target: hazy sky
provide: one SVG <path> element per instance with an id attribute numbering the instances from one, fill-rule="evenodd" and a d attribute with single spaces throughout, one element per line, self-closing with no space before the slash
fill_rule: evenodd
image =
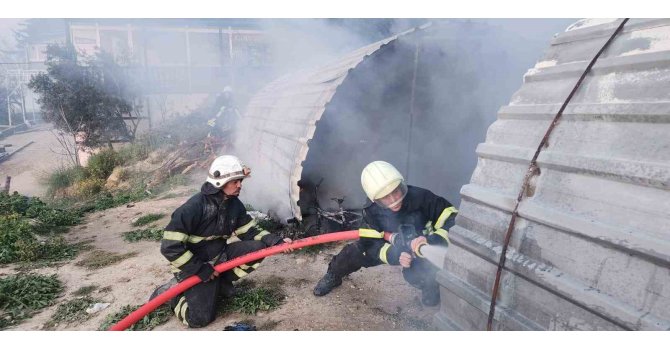
<path id="1" fill-rule="evenodd" d="M 7 40 L 13 43 L 14 36 L 12 30 L 16 28 L 16 26 L 24 19 L 4 18 L 0 18 L 0 41 Z"/>

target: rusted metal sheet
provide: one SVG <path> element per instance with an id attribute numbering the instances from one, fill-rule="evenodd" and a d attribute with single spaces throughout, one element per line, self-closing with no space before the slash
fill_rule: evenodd
<path id="1" fill-rule="evenodd" d="M 513 232 L 499 294 L 494 328 L 502 330 L 670 330 L 670 88 L 670 19 L 630 20 L 597 62 L 568 106 L 538 160 L 540 175 L 535 178 L 519 209 L 520 216 Z M 621 20 L 583 20 L 555 38 L 541 61 L 525 75 L 523 85 L 499 111 L 498 120 L 489 127 L 486 141 L 477 147 L 478 163 L 469 184 L 461 189 L 462 203 L 455 227 L 450 230 L 452 245 L 438 277 L 442 290 L 442 306 L 435 319 L 440 329 L 485 330 L 495 272 L 512 209 L 530 160 L 546 129 L 588 63 L 619 24 Z"/>

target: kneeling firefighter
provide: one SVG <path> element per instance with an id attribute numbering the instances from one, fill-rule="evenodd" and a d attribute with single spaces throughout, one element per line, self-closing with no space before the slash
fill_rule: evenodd
<path id="1" fill-rule="evenodd" d="M 402 274 L 406 281 L 422 291 L 422 304 L 429 306 L 437 305 L 440 299 L 439 286 L 435 280 L 437 268 L 421 256 L 420 249 L 424 244 L 445 246 L 449 244 L 448 231 L 454 224 L 457 211 L 447 200 L 425 189 L 406 185 L 403 176 L 393 165 L 383 161 L 374 161 L 363 169 L 361 177 L 362 187 L 372 203 L 363 210 L 364 222 L 360 231 L 361 238 L 356 242 L 346 245 L 339 254 L 333 258 L 324 277 L 319 281 L 313 291 L 316 296 L 323 296 L 342 283 L 343 277 L 364 267 L 370 267 L 385 264 L 403 266 Z M 384 241 L 384 231 L 398 233 L 392 244 Z M 397 243 L 409 236 L 409 240 L 401 244 Z"/>
<path id="2" fill-rule="evenodd" d="M 161 252 L 170 263 L 175 274 L 175 278 L 155 290 L 150 299 L 154 298 L 174 285 L 193 275 L 199 276 L 203 282 L 172 299 L 170 305 L 179 320 L 190 327 L 203 327 L 214 321 L 216 314 L 216 304 L 220 297 L 231 297 L 233 292 L 232 282 L 256 270 L 263 259 L 239 266 L 220 275 L 213 267 L 217 264 L 264 248 L 290 241 L 262 229 L 246 211 L 245 206 L 239 199 L 243 179 L 251 174 L 236 156 L 224 155 L 216 158 L 211 165 L 207 179 L 199 192 L 174 211 L 170 222 L 165 229 L 161 243 Z"/>

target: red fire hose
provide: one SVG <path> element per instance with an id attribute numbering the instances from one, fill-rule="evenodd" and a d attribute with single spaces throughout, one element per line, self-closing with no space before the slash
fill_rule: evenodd
<path id="1" fill-rule="evenodd" d="M 298 249 L 308 246 L 343 240 L 353 240 L 359 238 L 359 230 L 352 230 L 325 234 L 306 238 L 256 251 L 251 253 L 220 264 L 213 268 L 220 273 L 222 273 L 235 267 L 279 253 L 287 249 Z M 171 299 L 203 281 L 195 275 L 188 278 L 159 295 L 142 306 L 111 327 L 109 330 L 114 331 L 123 331 L 137 322 L 154 310 Z M 391 233 L 384 233 L 384 239 L 389 240 Z"/>

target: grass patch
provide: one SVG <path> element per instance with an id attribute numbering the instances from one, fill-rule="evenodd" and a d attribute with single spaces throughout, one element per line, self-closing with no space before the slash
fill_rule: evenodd
<path id="1" fill-rule="evenodd" d="M 88 176 L 85 168 L 80 166 L 60 166 L 42 179 L 42 183 L 47 186 L 47 192 L 49 195 L 53 195 L 60 190 L 63 190 L 69 187 L 75 183 L 84 179 Z"/>
<path id="2" fill-rule="evenodd" d="M 188 176 L 181 174 L 176 174 L 169 177 L 163 181 L 159 185 L 152 188 L 151 191 L 154 195 L 167 192 L 176 188 L 180 186 L 184 186 L 189 184 Z"/>
<path id="3" fill-rule="evenodd" d="M 260 331 L 267 331 L 274 330 L 281 322 L 281 320 L 277 321 L 278 320 L 268 320 L 268 321 L 258 326 L 257 325 L 257 330 Z"/>
<path id="4" fill-rule="evenodd" d="M 163 305 L 155 310 L 127 329 L 131 331 L 147 331 L 167 322 L 173 314 L 168 305 Z M 104 322 L 100 325 L 99 330 L 106 330 L 121 320 L 141 306 L 142 305 L 126 305 L 119 311 L 113 314 L 108 315 Z"/>
<path id="5" fill-rule="evenodd" d="M 129 242 L 135 242 L 143 240 L 156 241 L 161 241 L 163 234 L 163 230 L 156 228 L 149 228 L 147 229 L 140 229 L 127 232 L 123 233 L 124 239 Z"/>
<path id="6" fill-rule="evenodd" d="M 277 308 L 285 297 L 281 289 L 275 286 L 249 287 L 245 287 L 244 285 L 238 284 L 236 293 L 231 299 L 224 302 L 219 313 L 238 312 L 250 315 L 254 315 L 259 311 L 265 311 Z"/>
<path id="7" fill-rule="evenodd" d="M 98 269 L 112 265 L 117 263 L 128 258 L 136 256 L 139 253 L 135 252 L 132 252 L 124 254 L 117 254 L 105 251 L 95 250 L 83 259 L 75 264 L 75 265 L 89 269 L 93 270 Z"/>
<path id="8" fill-rule="evenodd" d="M 152 196 L 140 187 L 136 187 L 129 190 L 119 191 L 114 193 L 104 192 L 99 193 L 91 203 L 89 203 L 87 209 L 90 211 L 99 211 L 117 207 L 130 203 L 142 201 Z"/>
<path id="9" fill-rule="evenodd" d="M 63 289 L 62 283 L 60 282 L 55 274 L 50 276 L 34 274 L 21 274 L 0 279 L 0 330 L 16 324 L 25 319 L 32 317 L 33 314 L 46 307 L 52 305 Z"/>
<path id="10" fill-rule="evenodd" d="M 136 227 L 143 226 L 155 221 L 156 221 L 166 216 L 162 213 L 158 213 L 160 214 L 147 214 L 139 217 L 132 225 Z"/>
<path id="11" fill-rule="evenodd" d="M 87 296 L 89 295 L 99 287 L 96 285 L 86 285 L 88 286 L 83 286 L 78 289 L 74 292 L 73 291 L 72 295 L 77 296 Z"/>
<path id="12" fill-rule="evenodd" d="M 101 302 L 100 300 L 87 296 L 84 297 L 70 300 L 58 305 L 56 312 L 51 316 L 50 320 L 45 323 L 44 328 L 47 329 L 52 329 L 62 323 L 70 324 L 83 322 L 91 317 L 91 314 L 86 313 L 86 309 L 93 305 L 93 304 Z"/>

